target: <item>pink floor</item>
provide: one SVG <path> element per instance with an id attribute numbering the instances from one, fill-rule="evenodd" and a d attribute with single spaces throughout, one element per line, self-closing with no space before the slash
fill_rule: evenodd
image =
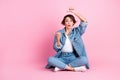
<path id="1" fill-rule="evenodd" d="M 116 63 L 113 65 L 110 64 L 112 63 L 104 64 L 106 63 L 100 64 L 99 64 L 93 63 L 95 64 L 90 64 L 92 65 L 90 70 L 89 70 L 85 72 L 76 72 L 64 71 L 54 72 L 51 70 L 47 70 L 42 66 L 36 67 L 29 65 L 29 66 L 13 65 L 7 65 L 3 67 L 5 68 L 2 68 L 2 74 L 0 74 L 1 78 L 0 76 L 0 80 L 56 80 L 54 79 L 59 80 L 63 80 L 67 79 L 72 80 L 96 80 L 94 79 L 101 80 L 120 80 L 120 64 Z"/>
<path id="2" fill-rule="evenodd" d="M 1 66 L 0 75 L 0 80 L 67 80 L 65 79 L 70 80 L 120 80 L 120 61 L 118 57 L 119 56 L 114 56 L 114 58 L 109 56 L 108 55 L 106 59 L 104 58 L 100 60 L 96 58 L 94 59 L 90 59 L 90 61 L 91 69 L 86 71 L 87 72 L 77 72 L 65 71 L 53 72 L 53 71 L 49 69 L 49 70 L 44 68 L 44 67 L 46 63 L 42 63 L 42 61 L 38 64 L 39 63 L 34 64 L 30 63 L 25 64 L 21 63 L 6 63 Z M 112 54 L 114 53 L 109 53 Z"/>
<path id="3" fill-rule="evenodd" d="M 0 80 L 120 80 L 120 0 L 0 0 Z M 48 70 L 44 68 L 47 63 L 47 58 L 55 53 L 53 50 L 53 39 L 55 32 L 63 27 L 60 23 L 63 18 L 63 16 L 68 13 L 67 12 L 68 8 L 72 6 L 76 9 L 75 10 L 84 16 L 88 21 L 88 26 L 85 33 L 82 37 L 84 41 L 88 57 L 90 64 L 91 69 L 85 72 L 75 72 L 67 71 L 53 72 L 52 70 Z"/>

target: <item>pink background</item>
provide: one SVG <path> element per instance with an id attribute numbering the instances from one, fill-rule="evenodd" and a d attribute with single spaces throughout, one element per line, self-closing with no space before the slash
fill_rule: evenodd
<path id="1" fill-rule="evenodd" d="M 119 73 L 120 75 L 120 57 L 119 59 L 120 53 L 120 8 L 119 10 L 120 5 L 120 1 L 118 0 L 0 0 L 0 80 L 56 80 L 66 80 L 64 79 L 71 80 L 114 80 L 120 80 Z M 47 58 L 55 53 L 55 52 L 52 47 L 53 41 L 54 32 L 64 27 L 60 24 L 60 23 L 67 10 L 70 6 L 72 6 L 80 13 L 87 18 L 89 24 L 85 34 L 83 35 L 83 39 L 86 47 L 87 53 L 91 67 L 91 69 L 86 72 L 83 73 L 79 72 L 61 71 L 63 72 L 52 72 L 51 70 L 47 70 L 43 67 L 45 66 L 47 62 Z"/>

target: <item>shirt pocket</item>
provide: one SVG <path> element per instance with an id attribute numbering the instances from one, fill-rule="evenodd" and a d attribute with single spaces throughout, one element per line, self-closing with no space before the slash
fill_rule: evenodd
<path id="1" fill-rule="evenodd" d="M 74 42 L 79 42 L 79 38 L 78 37 L 74 37 Z"/>

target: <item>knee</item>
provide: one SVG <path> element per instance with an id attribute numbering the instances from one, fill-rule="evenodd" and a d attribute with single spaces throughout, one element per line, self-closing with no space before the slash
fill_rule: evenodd
<path id="1" fill-rule="evenodd" d="M 82 62 L 85 64 L 89 63 L 88 62 L 87 58 L 83 56 L 84 57 L 81 57 Z"/>
<path id="2" fill-rule="evenodd" d="M 54 61 L 54 57 L 49 57 L 48 59 L 48 63 L 52 63 Z"/>

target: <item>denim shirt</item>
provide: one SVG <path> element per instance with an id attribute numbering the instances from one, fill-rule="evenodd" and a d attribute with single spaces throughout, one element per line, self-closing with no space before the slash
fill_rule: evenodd
<path id="1" fill-rule="evenodd" d="M 69 34 L 69 38 L 76 53 L 77 53 L 78 57 L 83 56 L 87 58 L 88 60 L 86 53 L 86 52 L 83 41 L 81 37 L 85 31 L 88 23 L 86 22 L 81 22 L 79 26 L 74 28 L 73 28 Z M 53 47 L 56 52 L 57 53 L 53 56 L 55 57 L 59 57 L 61 53 L 61 51 L 65 43 L 66 38 L 65 33 L 65 28 L 56 32 L 60 32 L 61 33 L 61 37 L 60 40 L 61 44 L 58 48 L 56 44 L 56 39 L 54 35 L 54 42 Z M 89 69 L 89 64 L 90 63 L 86 64 L 86 68 Z M 50 68 L 50 65 L 48 64 L 47 63 L 46 68 Z"/>

